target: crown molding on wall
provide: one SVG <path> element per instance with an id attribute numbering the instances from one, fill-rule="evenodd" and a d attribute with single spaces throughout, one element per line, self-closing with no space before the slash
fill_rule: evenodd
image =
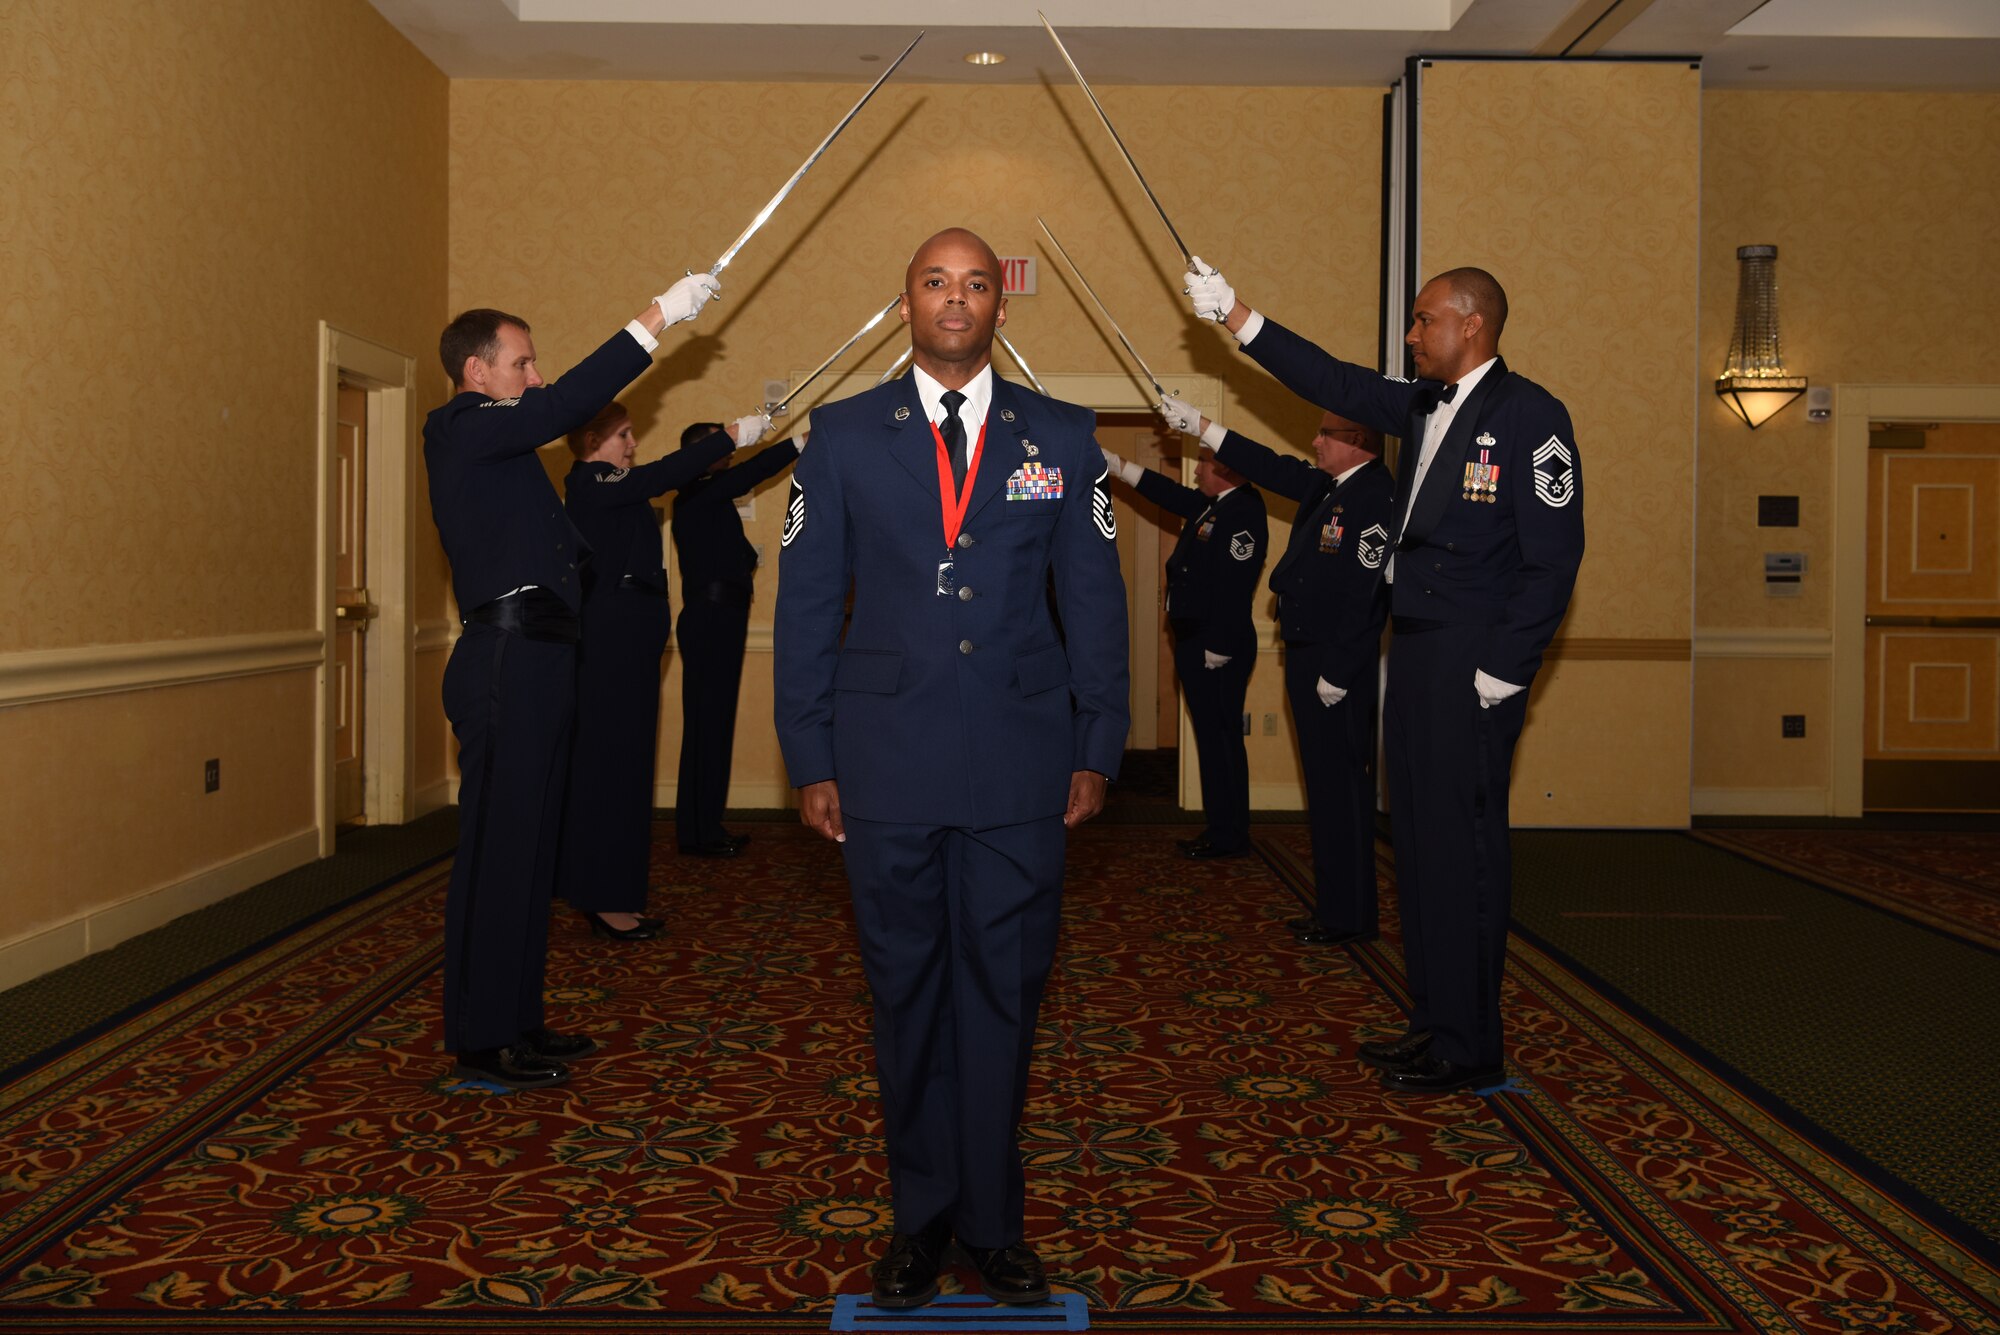
<path id="1" fill-rule="evenodd" d="M 155 641 L 0 654 L 0 707 L 209 681 L 321 666 L 325 636 L 315 629 L 182 640 Z"/>
<path id="2" fill-rule="evenodd" d="M 1792 629 L 1750 628 L 1696 628 L 1693 655 L 1698 658 L 1781 658 L 1824 659 L 1832 656 L 1834 639 L 1831 630 L 1816 628 Z"/>

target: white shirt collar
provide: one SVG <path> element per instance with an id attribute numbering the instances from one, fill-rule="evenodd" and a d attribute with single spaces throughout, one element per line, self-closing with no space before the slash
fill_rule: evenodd
<path id="1" fill-rule="evenodd" d="M 1236 486 L 1231 486 L 1209 498 L 1209 503 L 1211 507 L 1217 504 L 1234 491 L 1239 488 Z"/>
<path id="2" fill-rule="evenodd" d="M 1355 465 L 1333 477 L 1337 486 L 1344 483 L 1352 476 L 1374 460 L 1370 459 Z"/>
<path id="3" fill-rule="evenodd" d="M 968 450 L 975 448 L 990 407 L 993 390 L 993 370 L 990 361 L 974 378 L 960 389 L 967 401 L 959 407 L 959 418 L 965 427 Z M 941 397 L 947 391 L 937 380 L 920 367 L 912 367 L 915 383 L 928 421 L 935 425 L 943 420 L 945 413 Z"/>
<path id="4" fill-rule="evenodd" d="M 1451 403 L 1439 405 L 1455 414 L 1456 409 L 1466 402 L 1468 396 L 1484 376 L 1496 363 L 1498 359 L 1496 355 L 1486 360 L 1455 382 L 1457 388 Z"/>

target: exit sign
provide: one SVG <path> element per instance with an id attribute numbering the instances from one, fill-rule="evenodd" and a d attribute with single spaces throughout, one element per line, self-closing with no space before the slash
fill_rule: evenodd
<path id="1" fill-rule="evenodd" d="M 1037 258 L 1030 256 L 1015 257 L 999 257 L 1003 272 L 1003 295 L 1035 295 L 1037 288 Z"/>

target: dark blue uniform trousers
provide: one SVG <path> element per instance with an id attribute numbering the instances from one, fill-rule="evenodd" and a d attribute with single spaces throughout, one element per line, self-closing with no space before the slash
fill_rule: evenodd
<path id="1" fill-rule="evenodd" d="M 683 732 L 679 762 L 677 794 L 677 840 L 683 849 L 718 843 L 726 837 L 723 820 L 732 767 L 735 726 L 747 636 L 749 605 L 698 597 L 692 591 L 679 616 L 677 637 L 682 661 Z"/>
<path id="2" fill-rule="evenodd" d="M 536 640 L 478 623 L 466 625 L 446 669 L 442 697 L 460 747 L 460 838 L 447 892 L 443 1006 L 445 1047 L 458 1052 L 514 1045 L 525 1032 L 542 1026 L 548 911 L 554 877 L 574 704 L 576 653 L 574 645 Z"/>
<path id="3" fill-rule="evenodd" d="M 970 1247 L 1005 1247 L 1023 1240 L 1024 1174 L 1018 1139 L 1039 1008 L 1058 938 L 1066 833 L 1059 816 L 988 830 L 882 823 L 846 816 L 844 852 L 855 907 L 862 960 L 874 1001 L 874 1042 L 896 1230 L 911 1233 L 943 1218 Z"/>
<path id="4" fill-rule="evenodd" d="M 1503 1060 L 1500 994 L 1510 910 L 1509 783 L 1513 753 L 1525 718 L 1527 691 L 1483 710 L 1473 684 L 1479 648 L 1489 632 L 1485 626 L 1448 624 L 1417 630 L 1399 622 L 1391 645 L 1385 731 L 1392 829 L 1414 1029 L 1434 1031 L 1434 1054 L 1467 1066 L 1494 1066 Z"/>
<path id="5" fill-rule="evenodd" d="M 1255 656 L 1254 651 L 1239 653 L 1221 668 L 1207 669 L 1202 648 L 1189 636 L 1176 636 L 1174 647 L 1175 665 L 1187 706 L 1197 754 L 1198 771 L 1207 831 L 1212 844 L 1225 849 L 1244 849 L 1249 843 L 1249 786 L 1247 752 L 1242 727 L 1242 713 Z"/>
<path id="6" fill-rule="evenodd" d="M 1377 691 L 1376 665 L 1372 660 L 1341 702 L 1327 707 L 1318 697 L 1319 671 L 1309 646 L 1288 647 L 1285 664 L 1286 689 L 1293 715 L 1307 800 L 1315 885 L 1313 916 L 1320 926 L 1339 933 L 1373 932 L 1378 924 L 1374 847 L 1374 788 L 1372 764 Z"/>
<path id="7" fill-rule="evenodd" d="M 577 662 L 577 702 L 555 891 L 578 911 L 644 913 L 650 886 L 651 836 L 663 656 L 672 618 L 665 596 L 614 588 L 585 603 Z"/>

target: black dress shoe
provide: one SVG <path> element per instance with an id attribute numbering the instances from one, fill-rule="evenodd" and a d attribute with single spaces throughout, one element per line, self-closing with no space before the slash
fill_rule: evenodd
<path id="1" fill-rule="evenodd" d="M 1318 924 L 1315 918 L 1308 916 L 1303 916 L 1286 920 L 1285 927 L 1293 933 L 1301 933 L 1316 929 Z"/>
<path id="2" fill-rule="evenodd" d="M 1043 1266 L 1035 1252 L 1024 1243 L 997 1249 L 974 1248 L 961 1243 L 960 1247 L 978 1274 L 982 1290 L 995 1302 L 1008 1305 L 1044 1303 L 1050 1299 L 1050 1292 Z"/>
<path id="3" fill-rule="evenodd" d="M 871 1266 L 872 1300 L 876 1307 L 893 1309 L 912 1308 L 928 1303 L 938 1295 L 938 1277 L 945 1248 L 950 1239 L 950 1226 L 939 1219 L 915 1233 L 892 1233 L 886 1252 Z"/>
<path id="4" fill-rule="evenodd" d="M 656 939 L 661 933 L 661 925 L 657 920 L 640 917 L 636 924 L 629 928 L 618 928 L 605 921 L 602 915 L 593 912 L 578 910 L 588 922 L 593 936 L 612 940 L 639 941 Z"/>
<path id="5" fill-rule="evenodd" d="M 1247 845 L 1239 846 L 1226 846 L 1213 843 L 1207 843 L 1183 850 L 1184 856 L 1196 860 L 1212 859 L 1239 858 L 1249 856 L 1251 850 Z"/>
<path id="6" fill-rule="evenodd" d="M 1210 835 L 1205 832 L 1191 838 L 1178 839 L 1174 841 L 1177 848 L 1186 853 L 1191 853 L 1196 849 L 1208 846 L 1212 841 Z"/>
<path id="7" fill-rule="evenodd" d="M 1429 1050 L 1433 1039 L 1431 1031 L 1407 1031 L 1398 1039 L 1386 1041 L 1380 1040 L 1364 1041 L 1357 1046 L 1356 1055 L 1363 1062 L 1382 1070 L 1396 1069 L 1406 1066 Z"/>
<path id="8" fill-rule="evenodd" d="M 1338 931 L 1316 925 L 1310 929 L 1296 932 L 1295 939 L 1299 944 L 1318 946 L 1337 946 L 1375 940 L 1380 934 L 1374 930 Z"/>
<path id="9" fill-rule="evenodd" d="M 679 850 L 682 855 L 725 858 L 739 856 L 740 847 L 725 840 L 716 840 L 696 845 L 682 845 Z"/>
<path id="10" fill-rule="evenodd" d="M 721 841 L 727 843 L 740 850 L 751 841 L 751 836 L 746 833 L 737 833 L 725 831 Z"/>
<path id="11" fill-rule="evenodd" d="M 546 1088 L 566 1083 L 569 1072 L 561 1063 L 543 1059 L 524 1046 L 517 1046 L 466 1051 L 457 1054 L 452 1074 L 457 1079 L 490 1083 L 517 1090 Z"/>
<path id="12" fill-rule="evenodd" d="M 1490 1088 L 1505 1083 L 1506 1075 L 1504 1065 L 1473 1067 L 1459 1065 L 1427 1051 L 1404 1066 L 1384 1070 L 1380 1078 L 1386 1091 L 1402 1093 L 1435 1093 L 1467 1088 L 1476 1089 Z"/>
<path id="13" fill-rule="evenodd" d="M 524 1050 L 545 1063 L 560 1064 L 586 1057 L 600 1050 L 602 1045 L 595 1039 L 586 1035 L 565 1034 L 545 1027 L 525 1032 L 516 1047 L 517 1051 Z"/>

